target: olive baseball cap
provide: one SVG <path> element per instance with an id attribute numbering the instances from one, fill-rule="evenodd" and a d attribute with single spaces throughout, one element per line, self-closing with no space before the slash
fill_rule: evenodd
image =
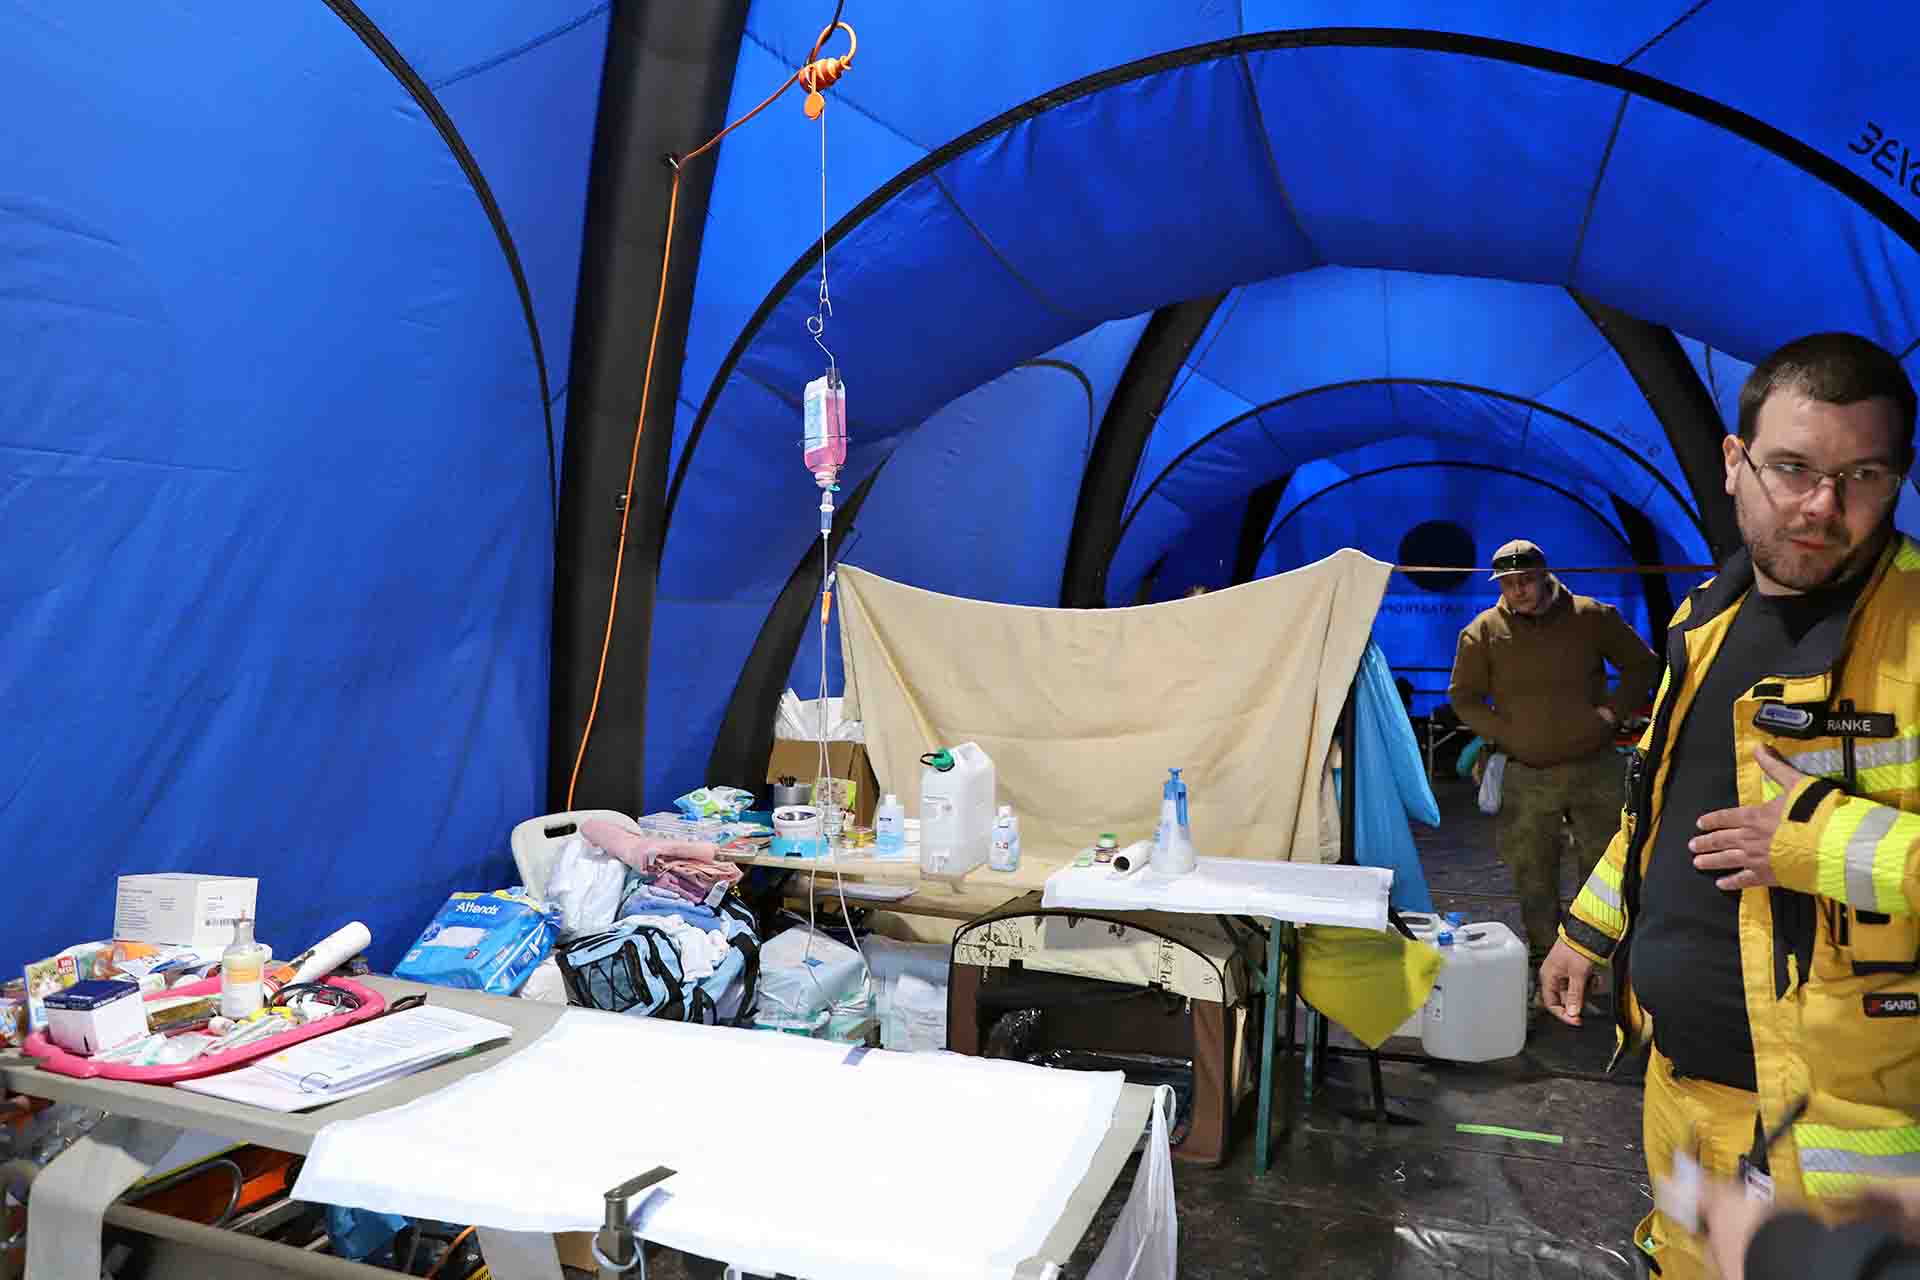
<path id="1" fill-rule="evenodd" d="M 1539 547 L 1530 540 L 1516 539 L 1503 544 L 1493 556 L 1490 580 L 1495 580 L 1513 574 L 1545 569 L 1547 565 L 1546 557 Z"/>

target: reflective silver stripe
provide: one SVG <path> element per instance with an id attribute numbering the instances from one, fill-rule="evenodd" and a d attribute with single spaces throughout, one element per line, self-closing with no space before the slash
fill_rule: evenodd
<path id="1" fill-rule="evenodd" d="M 1842 750 L 1835 748 L 1802 753 L 1785 757 L 1792 766 L 1802 773 L 1814 776 L 1837 774 L 1844 768 Z M 1860 762 L 1858 751 L 1856 755 L 1857 767 Z"/>
<path id="2" fill-rule="evenodd" d="M 1848 903 L 1856 909 L 1879 910 L 1874 875 L 1874 864 L 1879 843 L 1903 812 L 1890 806 L 1877 805 L 1868 810 L 1849 839 L 1845 855 L 1845 880 Z"/>
<path id="3" fill-rule="evenodd" d="M 1856 768 L 1861 770 L 1891 765 L 1910 764 L 1920 761 L 1920 736 L 1903 736 L 1892 739 L 1857 743 L 1855 755 Z M 1836 748 L 1811 751 L 1785 757 L 1800 772 L 1816 776 L 1837 775 L 1844 769 L 1844 758 L 1841 750 Z"/>
<path id="4" fill-rule="evenodd" d="M 1600 874 L 1594 873 L 1585 884 L 1584 891 L 1592 896 L 1604 905 L 1617 912 L 1623 910 L 1623 904 L 1617 890 L 1601 878 Z"/>
<path id="5" fill-rule="evenodd" d="M 1920 737 L 1906 736 L 1860 745 L 1856 748 L 1856 767 L 1861 769 L 1913 763 L 1920 759 Z"/>
<path id="6" fill-rule="evenodd" d="M 1801 1147 L 1798 1153 L 1802 1173 L 1844 1174 L 1883 1178 L 1920 1178 L 1920 1152 L 1878 1155 L 1870 1155 L 1840 1148 Z"/>

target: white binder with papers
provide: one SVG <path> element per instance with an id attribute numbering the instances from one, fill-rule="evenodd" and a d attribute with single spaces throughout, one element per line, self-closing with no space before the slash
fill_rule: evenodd
<path id="1" fill-rule="evenodd" d="M 238 1070 L 180 1082 L 177 1087 L 284 1112 L 302 1110 L 350 1097 L 473 1050 L 512 1038 L 509 1025 L 448 1008 L 421 1006 L 382 1016 L 300 1043 Z"/>
<path id="2" fill-rule="evenodd" d="M 446 1008 L 420 1006 L 359 1023 L 330 1034 L 307 1040 L 257 1061 L 258 1070 L 305 1092 L 336 1092 L 404 1074 L 453 1054 L 512 1037 L 507 1024 Z"/>

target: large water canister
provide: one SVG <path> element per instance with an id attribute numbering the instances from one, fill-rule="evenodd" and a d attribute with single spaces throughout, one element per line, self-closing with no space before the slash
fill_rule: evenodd
<path id="1" fill-rule="evenodd" d="M 1435 940 L 1444 963 L 1424 1010 L 1421 1033 L 1423 1049 L 1430 1057 L 1463 1062 L 1483 1062 L 1515 1056 L 1525 1047 L 1528 952 L 1523 942 L 1502 922 L 1483 922 L 1440 931 Z"/>
<path id="2" fill-rule="evenodd" d="M 996 774 L 992 760 L 976 743 L 968 742 L 924 757 L 920 802 L 921 867 L 924 874 L 958 876 L 988 861 L 996 807 Z"/>

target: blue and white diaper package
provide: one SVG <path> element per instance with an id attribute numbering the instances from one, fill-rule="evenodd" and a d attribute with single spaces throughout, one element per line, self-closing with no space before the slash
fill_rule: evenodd
<path id="1" fill-rule="evenodd" d="M 553 950 L 559 935 L 560 915 L 551 905 L 513 889 L 486 893 L 454 892 L 395 968 L 395 976 L 434 985 L 502 994 L 513 994 Z"/>

